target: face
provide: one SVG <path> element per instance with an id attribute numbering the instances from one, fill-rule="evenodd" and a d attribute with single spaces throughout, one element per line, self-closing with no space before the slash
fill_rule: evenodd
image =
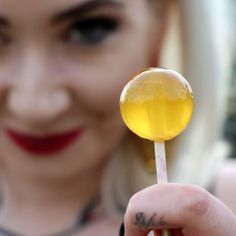
<path id="1" fill-rule="evenodd" d="M 16 171 L 31 172 L 32 175 L 41 174 L 54 174 L 58 173 L 71 174 L 95 168 L 102 164 L 113 151 L 125 134 L 126 130 L 121 119 L 119 111 L 119 95 L 126 82 L 140 71 L 149 66 L 151 61 L 155 60 L 158 42 L 158 24 L 153 28 L 153 18 L 147 2 L 143 0 L 54 0 L 43 0 L 39 1 L 25 0 L 0 0 L 0 129 L 0 159 L 2 167 Z"/>

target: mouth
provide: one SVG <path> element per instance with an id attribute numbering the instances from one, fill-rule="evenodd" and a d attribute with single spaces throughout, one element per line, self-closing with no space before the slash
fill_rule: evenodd
<path id="1" fill-rule="evenodd" d="M 82 136 L 83 130 L 81 129 L 74 130 L 58 134 L 47 135 L 39 136 L 28 134 L 21 133 L 17 131 L 11 129 L 7 129 L 6 132 L 7 136 L 19 147 L 23 150 L 32 154 L 40 155 L 41 154 L 54 154 L 59 152 L 62 151 L 70 146 L 76 140 Z"/>

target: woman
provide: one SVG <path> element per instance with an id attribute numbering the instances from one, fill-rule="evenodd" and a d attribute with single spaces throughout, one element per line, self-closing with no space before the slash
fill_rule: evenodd
<path id="1" fill-rule="evenodd" d="M 1 108 L 0 159 L 1 165 L 2 199 L 0 218 L 0 235 L 49 235 L 53 236 L 64 235 L 117 235 L 120 221 L 116 213 L 123 211 L 131 194 L 141 187 L 137 178 L 146 178 L 148 183 L 150 175 L 144 173 L 145 167 L 140 167 L 140 151 L 129 136 L 120 116 L 118 107 L 119 95 L 127 80 L 143 69 L 152 66 L 160 66 L 159 61 L 166 31 L 169 1 L 119 0 L 53 0 L 49 1 L 13 0 L 1 0 L 0 5 L 0 56 Z M 235 221 L 234 216 L 226 207 L 197 187 L 178 185 L 155 186 L 141 192 L 142 200 L 147 207 L 152 207 L 153 212 L 144 212 L 137 193 L 129 205 L 125 220 L 127 235 L 145 235 L 153 228 L 158 236 L 159 225 L 154 222 L 161 198 L 165 207 L 168 202 L 176 203 L 179 196 L 187 198 L 188 189 L 192 197 L 187 208 L 183 205 L 178 206 L 184 211 L 173 212 L 173 218 L 178 212 L 179 222 L 166 217 L 164 207 L 159 223 L 165 227 L 184 228 L 184 235 L 200 235 L 201 229 L 206 229 L 205 235 L 217 235 L 215 231 L 222 232 L 227 225 L 225 221 L 214 229 L 208 226 L 212 224 L 211 218 L 197 221 L 209 204 L 215 207 L 212 212 L 224 216 L 232 226 Z M 186 209 L 195 222 L 194 227 L 186 220 Z M 181 153 L 189 153 L 180 151 L 183 141 L 175 148 L 177 157 Z M 202 196 L 207 196 L 206 206 L 200 207 Z M 216 144 L 217 134 L 212 134 L 211 144 Z M 229 233 L 223 235 L 235 235 L 236 230 L 231 228 Z M 219 125 L 217 121 L 212 123 L 212 129 Z M 137 173 L 137 166 L 143 171 Z M 167 195 L 171 197 L 162 198 Z"/>

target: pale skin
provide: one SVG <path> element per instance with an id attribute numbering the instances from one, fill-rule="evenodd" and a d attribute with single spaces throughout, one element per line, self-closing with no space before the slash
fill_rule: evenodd
<path id="1" fill-rule="evenodd" d="M 146 1 L 140 0 L 95 1 L 81 0 L 44 0 L 40 1 L 24 0 L 0 0 L 0 162 L 3 200 L 0 213 L 0 225 L 24 235 L 47 235 L 67 228 L 74 223 L 77 216 L 92 197 L 98 194 L 104 166 L 110 156 L 127 133 L 120 116 L 117 104 L 121 90 L 128 79 L 144 68 L 158 65 L 158 59 L 164 33 L 162 29 L 165 25 L 165 17 L 154 24 L 154 19 Z M 151 228 L 146 224 L 152 216 L 156 224 L 150 226 L 157 230 L 160 220 L 167 227 L 173 224 L 175 228 L 185 228 L 184 235 L 203 235 L 199 230 L 205 229 L 204 234 L 217 236 L 216 232 L 223 232 L 228 226 L 229 234 L 223 235 L 236 235 L 234 215 L 213 197 L 202 190 L 180 185 L 153 186 L 138 193 L 131 199 L 125 218 L 127 235 L 146 235 Z M 79 128 L 83 130 L 82 136 L 65 150 L 49 155 L 36 155 L 23 150 L 12 141 L 4 131 L 8 128 L 27 134 L 38 136 L 57 134 Z M 120 222 L 113 220 L 105 216 L 92 223 L 77 235 L 117 235 Z M 185 206 L 177 204 L 181 199 L 187 199 L 187 188 L 193 194 L 188 206 L 195 208 L 202 196 L 207 196 L 208 202 L 212 207 L 212 213 L 217 213 L 218 217 L 199 219 L 202 214 L 189 213 Z M 224 220 L 213 229 L 208 226 L 223 216 L 231 227 Z M 186 219 L 186 215 L 195 218 L 195 225 Z M 171 212 L 166 207 L 170 203 L 174 205 Z M 90 25 L 91 31 L 83 30 Z M 143 221 L 145 227 L 140 225 Z"/>
<path id="2" fill-rule="evenodd" d="M 24 235 L 44 235 L 59 232 L 71 226 L 81 211 L 91 198 L 98 194 L 104 165 L 111 154 L 125 135 L 126 130 L 120 116 L 118 104 L 120 92 L 127 80 L 143 68 L 150 66 L 150 60 L 156 60 L 156 54 L 152 52 L 153 48 L 152 41 L 157 36 L 150 37 L 152 19 L 147 3 L 142 1 L 95 1 L 73 0 L 68 1 L 58 0 L 49 1 L 13 0 L 0 0 L 0 30 L 1 34 L 0 59 L 0 68 L 1 94 L 5 96 L 1 101 L 1 128 L 0 132 L 1 168 L 3 187 L 3 202 L 0 215 L 0 225 Z M 6 134 L 5 129 L 10 128 L 16 131 L 36 136 L 51 135 L 78 128 L 83 130 L 82 136 L 66 149 L 62 151 L 48 155 L 34 155 L 18 147 Z M 109 227 L 98 230 L 108 219 L 101 218 L 93 227 L 85 229 L 84 235 L 91 235 L 92 230 L 96 235 L 110 233 L 113 229 L 117 234 L 120 222 L 113 223 L 109 218 Z M 85 28 L 90 27 L 90 31 L 86 32 Z M 139 14 L 145 16 L 141 20 Z M 132 38 L 136 38 L 135 44 Z"/>
<path id="3" fill-rule="evenodd" d="M 135 194 L 131 199 L 129 203 L 125 217 L 125 236 L 142 236 L 147 235 L 150 231 L 154 231 L 154 235 L 161 236 L 161 229 L 168 229 L 172 234 L 172 236 L 221 236 L 223 235 L 232 236 L 236 234 L 236 218 L 234 213 L 218 199 L 205 190 L 197 186 L 178 184 L 161 184 L 161 185 L 152 186 Z"/>

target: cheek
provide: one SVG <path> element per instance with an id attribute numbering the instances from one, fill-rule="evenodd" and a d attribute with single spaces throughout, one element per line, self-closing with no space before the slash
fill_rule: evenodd
<path id="1" fill-rule="evenodd" d="M 108 110 L 101 112 L 101 107 L 98 112 L 88 113 L 93 117 L 92 122 L 89 123 L 89 129 L 86 136 L 83 141 L 78 147 L 78 151 L 74 153 L 80 153 L 80 156 L 86 156 L 86 159 L 84 159 L 82 164 L 83 166 L 83 170 L 88 171 L 92 168 L 97 168 L 97 166 L 103 166 L 107 161 L 107 159 L 111 157 L 119 145 L 121 141 L 126 134 L 127 130 L 121 118 L 119 111 Z M 79 164 L 81 167 L 81 159 L 76 158 L 76 160 L 80 160 Z M 97 115 L 99 112 L 99 116 Z"/>
<path id="2" fill-rule="evenodd" d="M 13 62 L 7 59 L 3 60 L 4 59 L 0 58 L 0 90 L 1 90 L 9 84 L 13 79 L 13 75 L 16 74 L 16 70 L 17 66 L 15 62 L 13 60 Z"/>
<path id="3" fill-rule="evenodd" d="M 80 64 L 75 61 L 67 63 L 64 62 L 62 65 L 64 68 L 65 77 L 67 78 L 67 82 L 70 89 L 74 91 L 75 96 L 80 104 L 85 106 L 87 109 L 91 109 L 103 111 L 114 110 L 119 110 L 119 100 L 120 94 L 123 88 L 127 82 L 135 76 L 146 67 L 147 67 L 149 63 L 146 55 L 140 56 L 135 53 L 131 52 L 131 53 L 120 52 L 117 49 L 116 52 L 104 54 L 99 59 L 95 58 L 90 58 L 89 63 Z"/>

